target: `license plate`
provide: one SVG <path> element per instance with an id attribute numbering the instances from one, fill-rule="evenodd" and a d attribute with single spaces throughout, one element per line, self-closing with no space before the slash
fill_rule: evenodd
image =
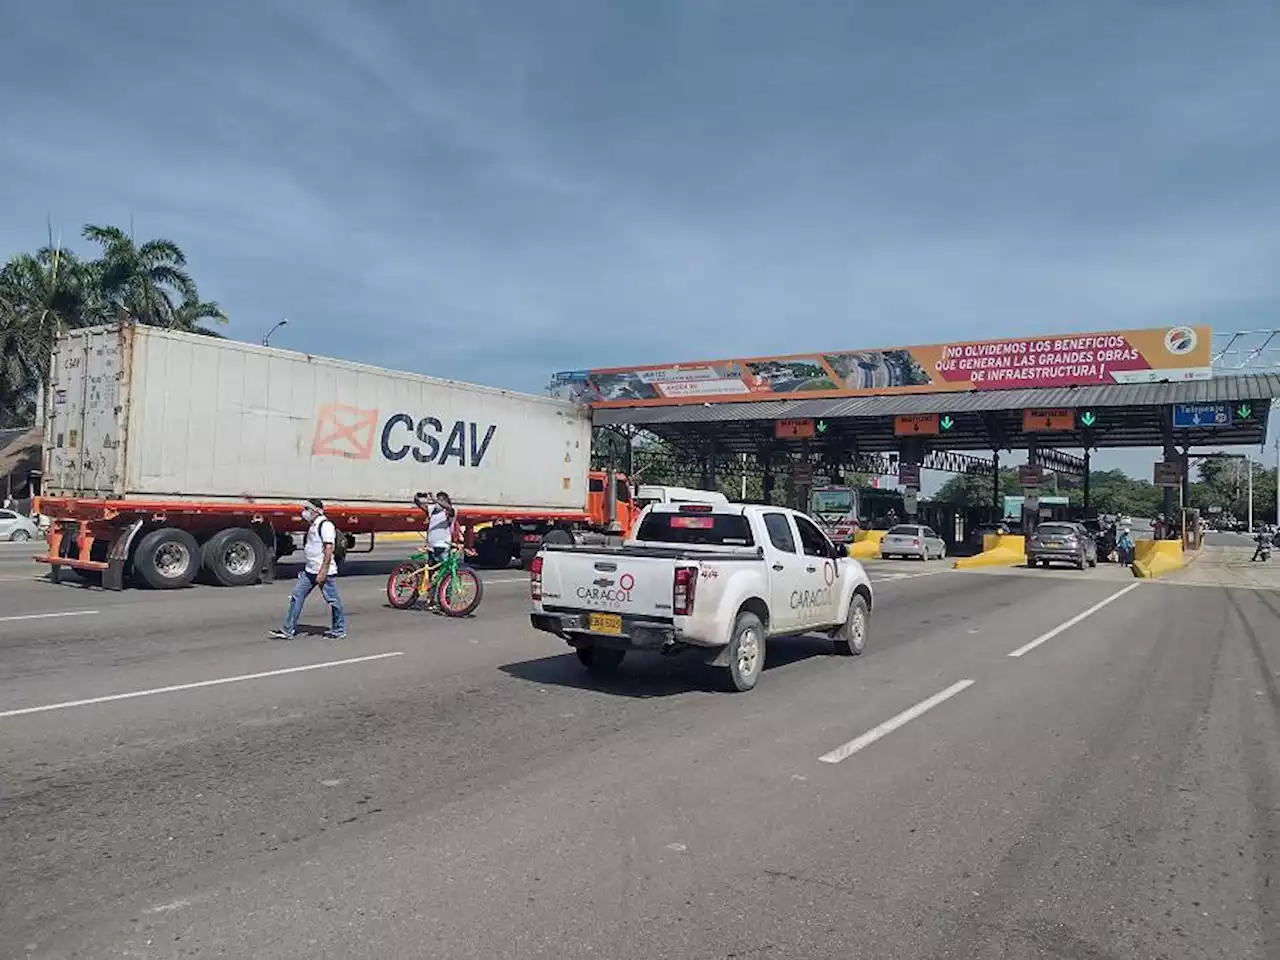
<path id="1" fill-rule="evenodd" d="M 1051 547 L 1062 547 L 1062 541 L 1058 540 L 1047 540 L 1047 545 Z"/>
<path id="2" fill-rule="evenodd" d="M 589 617 L 589 628 L 591 632 L 618 635 L 622 633 L 622 617 L 616 614 L 592 613 Z"/>

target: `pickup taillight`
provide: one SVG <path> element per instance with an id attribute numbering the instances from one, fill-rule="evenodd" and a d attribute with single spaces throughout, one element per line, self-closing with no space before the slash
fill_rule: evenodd
<path id="1" fill-rule="evenodd" d="M 677 616 L 691 615 L 694 605 L 699 568 L 691 566 L 677 566 L 675 569 L 673 587 L 673 614 Z"/>
<path id="2" fill-rule="evenodd" d="M 542 581 L 543 557 L 540 555 L 533 557 L 530 567 L 530 593 L 532 601 L 540 601 L 542 598 Z"/>

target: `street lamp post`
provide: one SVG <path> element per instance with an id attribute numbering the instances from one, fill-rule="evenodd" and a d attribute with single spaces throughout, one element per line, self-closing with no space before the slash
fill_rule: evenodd
<path id="1" fill-rule="evenodd" d="M 264 346 L 268 346 L 270 337 L 280 328 L 288 324 L 288 318 L 281 318 L 263 337 L 261 343 Z"/>

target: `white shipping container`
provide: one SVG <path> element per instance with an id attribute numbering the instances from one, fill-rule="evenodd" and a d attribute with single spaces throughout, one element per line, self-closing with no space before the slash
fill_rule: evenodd
<path id="1" fill-rule="evenodd" d="M 337 503 L 408 503 L 416 491 L 447 491 L 458 505 L 529 510 L 583 510 L 586 504 L 591 432 L 589 409 L 565 402 L 266 347 L 143 326 L 109 326 L 70 331 L 57 342 L 46 404 L 45 495 L 88 498 L 187 500 L 299 500 L 310 496 Z"/>

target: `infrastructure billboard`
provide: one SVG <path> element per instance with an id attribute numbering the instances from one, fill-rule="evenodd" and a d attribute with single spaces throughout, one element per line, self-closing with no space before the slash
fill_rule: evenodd
<path id="1" fill-rule="evenodd" d="M 1211 330 L 1203 326 L 1175 326 L 1164 328 L 964 342 L 900 348 L 763 357 L 573 371 L 555 375 L 552 388 L 555 395 L 601 407 L 648 406 L 812 398 L 1209 379 L 1211 375 Z"/>

